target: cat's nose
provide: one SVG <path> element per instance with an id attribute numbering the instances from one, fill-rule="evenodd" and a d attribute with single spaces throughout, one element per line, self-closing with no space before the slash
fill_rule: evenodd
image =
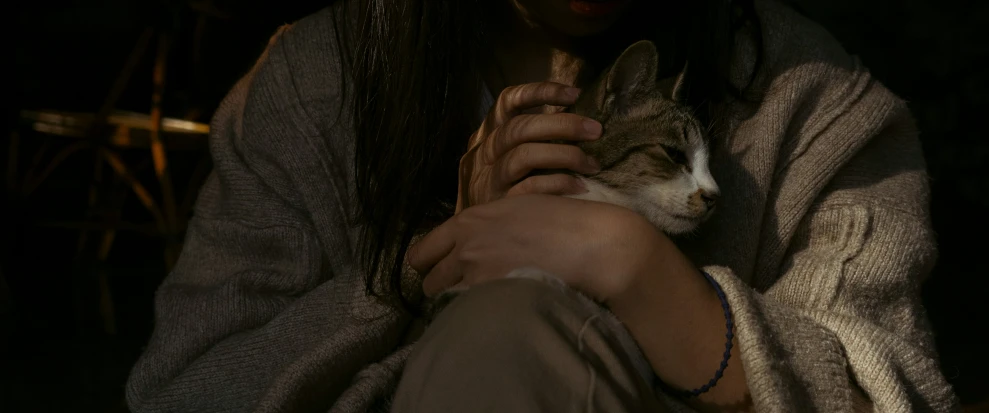
<path id="1" fill-rule="evenodd" d="M 705 191 L 701 191 L 701 198 L 706 206 L 709 210 L 714 208 L 716 202 L 719 195 L 717 192 Z"/>

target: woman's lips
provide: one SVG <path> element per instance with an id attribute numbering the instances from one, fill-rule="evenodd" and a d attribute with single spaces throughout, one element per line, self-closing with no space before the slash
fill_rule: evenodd
<path id="1" fill-rule="evenodd" d="M 615 11 L 628 0 L 570 0 L 570 4 L 571 10 L 580 15 L 588 17 L 605 17 L 615 12 Z"/>

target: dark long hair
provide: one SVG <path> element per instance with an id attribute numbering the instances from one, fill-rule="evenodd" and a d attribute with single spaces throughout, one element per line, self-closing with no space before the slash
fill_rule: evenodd
<path id="1" fill-rule="evenodd" d="M 354 18 L 339 22 L 348 24 L 344 63 L 354 83 L 351 92 L 353 123 L 356 134 L 356 194 L 359 211 L 357 224 L 361 226 L 360 261 L 369 294 L 416 313 L 419 288 L 410 288 L 402 274 L 405 253 L 413 236 L 451 216 L 456 197 L 458 161 L 466 149 L 467 138 L 477 126 L 481 91 L 479 61 L 485 46 L 486 17 L 491 15 L 492 0 L 351 0 L 342 7 L 359 7 L 342 13 Z M 752 0 L 697 0 L 661 2 L 670 12 L 665 16 L 690 16 L 686 18 L 657 18 L 657 24 L 673 25 L 676 47 L 682 59 L 690 62 L 691 82 L 687 101 L 704 117 L 711 105 L 739 92 L 728 81 L 730 59 L 736 33 L 742 24 L 756 23 Z"/>

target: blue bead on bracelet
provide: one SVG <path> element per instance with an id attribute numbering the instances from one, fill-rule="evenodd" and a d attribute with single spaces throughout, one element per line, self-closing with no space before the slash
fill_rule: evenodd
<path id="1" fill-rule="evenodd" d="M 698 388 L 688 391 L 673 388 L 660 381 L 660 386 L 664 388 L 667 392 L 686 398 L 696 397 L 708 391 L 715 386 L 722 377 L 730 359 L 734 335 L 734 325 L 731 310 L 725 294 L 718 282 L 711 277 L 708 273 L 701 271 L 703 275 L 714 288 L 721 303 L 726 321 L 726 330 L 727 328 L 725 350 L 721 363 L 713 378 L 706 384 Z"/>

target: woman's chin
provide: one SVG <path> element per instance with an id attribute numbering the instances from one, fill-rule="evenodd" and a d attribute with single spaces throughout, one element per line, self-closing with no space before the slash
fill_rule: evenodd
<path id="1" fill-rule="evenodd" d="M 575 15 L 583 19 L 616 19 L 621 16 L 622 12 L 624 11 L 630 0 L 568 0 L 570 11 Z"/>
<path id="2" fill-rule="evenodd" d="M 540 24 L 561 34 L 576 38 L 593 36 L 606 32 L 616 24 L 626 12 L 632 0 L 556 0 L 552 2 L 542 0 L 530 1 L 521 1 L 529 7 L 531 11 L 535 11 Z"/>

